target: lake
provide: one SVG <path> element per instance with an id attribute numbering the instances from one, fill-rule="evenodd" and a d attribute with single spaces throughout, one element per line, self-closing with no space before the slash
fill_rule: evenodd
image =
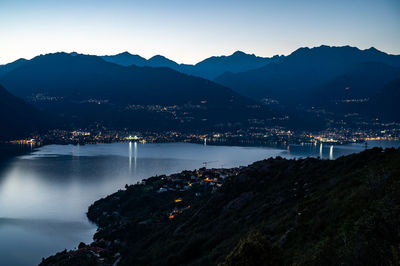
<path id="1" fill-rule="evenodd" d="M 111 144 L 97 144 L 80 146 L 66 145 L 50 145 L 42 147 L 27 154 L 4 161 L 0 165 L 0 265 L 37 265 L 41 259 L 62 250 L 76 248 L 80 241 L 90 243 L 97 227 L 88 221 L 85 214 L 90 204 L 97 200 L 123 188 L 127 184 L 132 184 L 151 176 L 179 172 L 183 170 L 192 170 L 203 167 L 212 168 L 245 166 L 255 161 L 277 156 L 288 158 L 295 158 L 313 156 L 328 159 L 334 159 L 340 156 L 365 150 L 364 144 L 352 144 L 339 146 L 323 145 L 291 145 L 287 147 L 254 147 L 214 146 L 184 143 L 147 144 L 133 143 L 113 143 Z M 377 141 L 369 142 L 367 146 L 400 147 L 399 142 Z"/>

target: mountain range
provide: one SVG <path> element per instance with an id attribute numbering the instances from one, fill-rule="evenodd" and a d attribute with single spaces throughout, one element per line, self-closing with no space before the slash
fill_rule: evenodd
<path id="1" fill-rule="evenodd" d="M 119 64 L 129 65 L 134 64 L 155 67 L 168 67 L 181 72 L 214 80 L 214 81 L 230 88 L 240 94 L 265 103 L 274 103 L 278 102 L 289 110 L 298 112 L 298 108 L 305 109 L 317 107 L 336 114 L 345 115 L 349 112 L 356 112 L 373 117 L 379 117 L 384 113 L 391 113 L 385 105 L 374 106 L 375 97 L 380 97 L 379 102 L 385 101 L 380 94 L 381 89 L 400 76 L 400 56 L 387 54 L 372 47 L 364 50 L 349 46 L 335 47 L 323 45 L 315 48 L 300 48 L 287 56 L 276 56 L 269 58 L 258 57 L 238 51 L 229 56 L 216 56 L 208 58 L 194 65 L 179 64 L 162 56 L 155 56 L 148 60 L 136 55 L 132 55 L 127 52 L 113 56 L 102 57 L 104 59 Z M 399 117 L 383 115 L 382 118 L 387 118 L 399 120 Z M 376 109 L 374 113 L 366 112 L 366 109 Z M 388 94 L 386 100 L 391 101 Z M 363 103 L 367 100 L 371 103 Z"/>
<path id="2" fill-rule="evenodd" d="M 126 52 L 111 56 L 100 56 L 106 61 L 125 66 L 135 65 L 138 66 L 161 67 L 168 67 L 178 71 L 184 73 L 209 79 L 214 79 L 226 72 L 238 73 L 258 68 L 266 65 L 272 62 L 277 62 L 282 57 L 278 56 L 275 56 L 271 58 L 258 57 L 253 54 L 247 54 L 241 51 L 237 51 L 229 56 L 214 56 L 206 59 L 194 65 L 186 64 L 179 64 L 161 55 L 157 55 L 147 60 L 139 55 L 133 55 L 128 52 Z"/>
<path id="3" fill-rule="evenodd" d="M 151 67 L 123 66 L 108 62 L 96 56 L 61 53 L 56 53 L 35 57 L 0 77 L 1 82 L 8 88 L 11 93 L 28 101 L 41 110 L 53 113 L 65 118 L 75 126 L 85 126 L 99 123 L 113 127 L 153 130 L 168 129 L 220 127 L 229 126 L 236 123 L 243 126 L 249 119 L 268 118 L 273 116 L 267 107 L 261 106 L 255 101 L 240 95 L 228 88 L 211 81 L 205 79 L 184 74 L 165 67 L 155 68 Z"/>
<path id="4" fill-rule="evenodd" d="M 362 50 L 351 46 L 337 47 L 321 46 L 313 48 L 301 48 L 286 57 L 280 58 L 279 62 L 274 62 L 260 68 L 239 73 L 225 73 L 216 78 L 215 81 L 231 88 L 243 95 L 256 99 L 274 99 L 285 105 L 295 107 L 299 105 L 306 105 L 310 106 L 318 105 L 324 107 L 334 104 L 336 101 L 351 100 L 373 97 L 389 82 L 400 77 L 400 55 L 389 55 L 373 48 Z"/>
<path id="5" fill-rule="evenodd" d="M 238 51 L 229 56 L 216 56 L 208 58 L 194 65 L 180 64 L 160 55 L 148 59 L 125 52 L 117 55 L 105 56 L 84 55 L 76 53 L 60 53 L 41 55 L 30 60 L 22 59 L 0 66 L 0 82 L 14 95 L 21 98 L 43 112 L 56 115 L 62 125 L 72 127 L 83 127 L 94 125 L 102 125 L 114 128 L 130 128 L 140 130 L 159 130 L 172 129 L 183 130 L 242 127 L 250 126 L 249 121 L 257 121 L 261 126 L 271 125 L 282 120 L 274 118 L 289 117 L 289 121 L 279 125 L 289 125 L 299 130 L 301 124 L 304 129 L 312 130 L 314 125 L 319 124 L 318 128 L 333 117 L 320 115 L 326 113 L 334 114 L 336 119 L 341 120 L 349 114 L 355 114 L 362 118 L 380 118 L 386 121 L 400 121 L 395 102 L 399 100 L 400 56 L 387 54 L 374 48 L 363 50 L 351 46 L 333 47 L 324 46 L 298 49 L 289 55 L 264 58 Z"/>

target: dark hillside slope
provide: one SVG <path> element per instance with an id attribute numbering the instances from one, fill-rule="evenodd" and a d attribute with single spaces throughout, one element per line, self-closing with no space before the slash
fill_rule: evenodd
<path id="1" fill-rule="evenodd" d="M 359 99 L 351 97 L 349 92 L 343 92 L 343 95 L 347 94 L 347 98 L 345 95 L 341 101 L 332 102 L 327 108 L 333 110 L 337 113 L 356 113 L 363 116 L 382 121 L 391 121 L 400 122 L 400 110 L 399 106 L 400 98 L 400 77 L 387 83 L 379 90 L 375 94 Z M 368 76 L 365 82 L 374 82 Z M 364 88 L 369 86 L 366 83 Z M 356 85 L 354 88 L 361 87 Z M 342 100 L 346 98 L 350 100 Z"/>
<path id="2" fill-rule="evenodd" d="M 339 76 L 326 84 L 318 88 L 310 98 L 314 100 L 312 103 L 317 105 L 323 103 L 330 105 L 335 104 L 339 101 L 359 99 L 368 98 L 374 96 L 384 85 L 393 80 L 400 77 L 400 67 L 393 67 L 382 63 L 372 62 L 366 62 L 364 63 L 357 64 L 351 67 L 347 73 Z M 324 98 L 324 101 L 320 100 Z"/>
<path id="3" fill-rule="evenodd" d="M 27 62 L 29 60 L 23 59 L 22 58 L 15 61 L 4 65 L 0 65 L 0 78 L 9 72 L 10 72 L 15 69 L 21 66 Z"/>
<path id="4" fill-rule="evenodd" d="M 223 185 L 212 193 L 212 183 L 200 179 L 213 179 L 213 171 L 203 172 L 203 176 L 197 176 L 198 172 L 185 172 L 169 177 L 154 177 L 146 180 L 144 184 L 129 187 L 95 203 L 89 208 L 88 217 L 100 226 L 91 247 L 82 246 L 78 253 L 82 254 L 89 249 L 100 250 L 101 261 L 91 254 L 83 258 L 65 251 L 43 261 L 42 265 L 66 265 L 74 260 L 89 261 L 95 265 L 108 265 L 118 260 L 121 265 L 398 265 L 400 256 L 400 149 L 383 149 L 375 148 L 361 153 L 339 158 L 333 161 L 312 158 L 293 160 L 279 158 L 260 161 L 237 171 L 223 181 Z M 193 187 L 183 191 L 158 192 L 161 187 L 175 187 L 189 179 Z M 175 211 L 172 218 L 168 218 L 175 205 Z M 196 176 L 201 180 L 196 187 Z M 202 190 L 200 197 L 194 194 Z"/>
<path id="5" fill-rule="evenodd" d="M 257 69 L 239 73 L 226 73 L 217 78 L 216 81 L 235 90 L 239 93 L 256 99 L 267 98 L 273 98 L 283 103 L 291 105 L 304 104 L 304 100 L 311 99 L 327 104 L 338 92 L 350 86 L 362 87 L 365 83 L 367 92 L 362 95 L 375 92 L 390 80 L 400 76 L 400 56 L 387 54 L 373 48 L 362 50 L 355 47 L 346 46 L 340 47 L 321 46 L 312 48 L 301 48 L 276 62 Z M 355 88 L 359 93 L 362 88 Z M 371 82 L 365 82 L 366 78 Z"/>
<path id="6" fill-rule="evenodd" d="M 47 118 L 40 112 L 32 106 L 20 99 L 16 97 L 11 94 L 4 88 L 0 84 L 0 141 L 9 140 L 14 140 L 19 138 L 26 137 L 30 133 L 43 129 L 47 124 Z"/>
<path id="7" fill-rule="evenodd" d="M 200 76 L 209 79 L 213 80 L 224 73 L 229 72 L 233 73 L 237 73 L 259 68 L 267 65 L 273 62 L 277 62 L 284 57 L 276 56 L 269 58 L 259 57 L 252 54 L 247 54 L 240 51 L 235 51 L 232 55 L 226 56 L 214 56 L 206 59 L 196 64 L 190 68 L 187 67 L 182 69 L 187 73 Z"/>
<path id="8" fill-rule="evenodd" d="M 189 76 L 167 68 L 136 67 L 136 66 L 125 67 L 106 62 L 100 58 L 93 56 L 78 55 L 74 56 L 66 53 L 57 53 L 37 57 L 8 73 L 1 79 L 3 83 L 11 92 L 20 97 L 30 97 L 39 93 L 59 97 L 78 100 L 84 100 L 91 97 L 106 98 L 112 101 L 136 104 L 179 104 L 191 101 L 196 104 L 202 100 L 219 101 L 226 103 L 234 97 L 251 104 L 252 101 L 240 96 L 228 88 L 204 79 Z"/>
<path id="9" fill-rule="evenodd" d="M 379 91 L 375 97 L 374 96 L 368 106 L 368 112 L 372 115 L 379 117 L 384 120 L 395 121 L 400 122 L 400 105 L 399 107 L 400 99 L 400 78 L 390 82 Z M 380 110 L 380 112 L 376 112 L 376 110 Z"/>
<path id="10" fill-rule="evenodd" d="M 31 102 L 39 109 L 68 118 L 78 126 L 86 127 L 99 124 L 115 128 L 133 128 L 139 130 L 147 130 L 208 128 L 220 125 L 243 124 L 247 123 L 248 119 L 265 119 L 273 117 L 273 113 L 267 108 L 260 106 L 254 109 L 255 101 L 239 95 L 230 89 L 208 80 L 183 74 L 168 68 L 157 68 L 132 66 L 126 67 L 107 62 L 97 56 L 75 55 L 63 53 L 55 53 L 36 57 L 3 76 L 0 80 L 12 93 Z"/>

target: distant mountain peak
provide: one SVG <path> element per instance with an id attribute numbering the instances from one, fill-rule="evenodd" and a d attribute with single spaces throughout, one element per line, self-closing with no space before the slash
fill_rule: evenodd
<path id="1" fill-rule="evenodd" d="M 254 54 L 249 54 L 242 51 L 239 51 L 239 50 L 235 52 L 230 56 L 233 57 L 239 58 L 250 57 L 254 57 L 252 58 L 259 57 Z"/>
<path id="2" fill-rule="evenodd" d="M 385 54 L 387 54 L 381 51 L 380 51 L 374 47 L 370 47 L 369 49 L 362 50 L 356 47 L 347 45 L 343 46 L 339 46 L 319 45 L 321 46 L 309 47 L 303 47 L 299 48 L 290 54 L 291 57 L 291 55 L 298 56 L 307 56 L 311 53 L 318 54 L 334 55 L 335 54 L 349 55 L 350 56 L 359 55 L 363 53 L 366 54 L 374 55 Z"/>
<path id="3" fill-rule="evenodd" d="M 324 45 L 316 46 L 311 48 L 307 47 L 302 47 L 296 50 L 296 51 L 299 50 L 333 50 L 331 49 L 339 50 L 358 51 L 366 51 L 380 53 L 385 53 L 381 51 L 372 46 L 369 48 L 364 50 L 354 46 L 347 45 L 339 46 L 334 46 L 326 45 L 322 44 Z"/>
<path id="4" fill-rule="evenodd" d="M 248 55 L 244 52 L 239 50 L 237 51 L 236 51 L 231 55 L 233 56 L 244 55 Z"/>
<path id="5" fill-rule="evenodd" d="M 126 51 L 113 55 L 99 56 L 105 61 L 117 64 L 124 66 L 129 66 L 133 65 L 140 66 L 145 66 L 147 62 L 145 61 L 148 61 L 144 58 L 136 54 L 132 54 L 127 51 Z"/>
<path id="6" fill-rule="evenodd" d="M 154 56 L 149 59 L 149 60 L 153 60 L 158 59 L 156 60 L 160 59 L 172 61 L 172 60 L 169 59 L 164 56 L 160 55 L 154 55 Z"/>
<path id="7" fill-rule="evenodd" d="M 178 64 L 172 60 L 169 59 L 164 56 L 160 55 L 156 55 L 148 59 L 148 64 L 152 65 L 153 63 L 155 67 L 161 66 L 164 67 L 171 67 L 178 66 Z"/>
<path id="8" fill-rule="evenodd" d="M 126 55 L 124 56 L 134 55 L 128 52 L 129 51 L 126 51 L 122 52 L 116 55 Z"/>
<path id="9" fill-rule="evenodd" d="M 368 51 L 372 53 L 379 54 L 383 54 L 385 53 L 381 51 L 372 46 L 369 48 L 365 50 Z"/>

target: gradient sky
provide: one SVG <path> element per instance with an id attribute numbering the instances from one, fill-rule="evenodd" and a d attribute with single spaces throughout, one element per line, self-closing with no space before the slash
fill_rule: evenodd
<path id="1" fill-rule="evenodd" d="M 138 0 L 0 0 L 0 64 L 8 63 L 18 58 L 31 58 L 40 54 L 61 51 L 103 55 L 128 51 L 148 58 L 157 54 L 161 54 L 180 63 L 194 63 L 213 55 L 230 54 L 237 50 L 264 56 L 271 56 L 277 54 L 288 54 L 300 47 L 325 45 L 351 45 L 364 49 L 373 46 L 380 50 L 394 54 L 400 54 L 400 0 L 319 0 L 266 1 L 248 0 L 239 1 L 233 0 Z"/>

